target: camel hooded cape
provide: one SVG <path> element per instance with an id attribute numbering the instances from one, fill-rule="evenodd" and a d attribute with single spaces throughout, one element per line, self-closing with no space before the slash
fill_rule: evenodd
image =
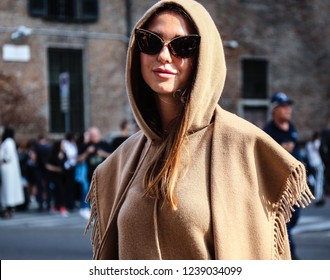
<path id="1" fill-rule="evenodd" d="M 213 123 L 212 134 L 209 143 L 200 143 L 201 154 L 205 148 L 207 161 L 201 171 L 209 174 L 209 185 L 214 255 L 216 259 L 291 259 L 285 222 L 291 218 L 292 205 L 304 206 L 309 204 L 312 196 L 307 185 L 304 166 L 288 153 L 270 137 L 257 127 L 220 107 L 218 102 L 223 89 L 226 73 L 225 59 L 219 32 L 207 11 L 197 2 L 190 0 L 165 0 L 157 3 L 149 9 L 135 27 L 141 27 L 157 8 L 168 2 L 173 2 L 182 7 L 193 19 L 201 37 L 196 78 L 191 95 L 191 109 L 189 117 L 189 130 L 192 134 L 199 131 Z M 128 50 L 126 77 L 128 97 L 137 122 L 142 129 L 132 136 L 98 167 L 94 174 L 88 198 L 91 202 L 92 214 L 86 229 L 94 222 L 91 239 L 94 247 L 94 259 L 118 259 L 118 230 L 117 223 L 118 213 L 137 170 L 144 172 L 137 167 L 142 157 L 147 153 L 153 141 L 160 138 L 147 124 L 140 109 L 138 96 L 142 94 L 139 90 L 140 79 L 135 75 L 139 69 L 139 55 L 136 50 L 134 32 L 132 32 Z M 199 158 L 193 158 L 192 164 Z M 139 250 L 145 250 L 143 246 Z"/>

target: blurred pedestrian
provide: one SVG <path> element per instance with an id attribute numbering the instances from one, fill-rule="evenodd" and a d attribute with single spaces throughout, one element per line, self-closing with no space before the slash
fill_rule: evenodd
<path id="1" fill-rule="evenodd" d="M 90 206 L 89 202 L 86 202 L 85 200 L 88 193 L 89 189 L 90 182 L 88 178 L 88 168 L 85 155 L 80 157 L 78 155 L 78 160 L 75 173 L 75 178 L 76 182 L 80 185 L 81 192 L 80 193 L 80 208 L 79 213 L 83 218 L 88 219 L 90 218 Z M 87 143 L 89 143 L 89 135 L 88 131 L 87 131 L 78 136 L 77 142 L 78 154 L 83 154 L 84 148 Z"/>
<path id="2" fill-rule="evenodd" d="M 320 154 L 325 167 L 325 182 L 324 189 L 325 195 L 330 195 L 330 119 L 329 122 L 329 127 L 323 130 L 321 134 Z"/>
<path id="3" fill-rule="evenodd" d="M 66 134 L 64 139 L 62 141 L 64 152 L 67 158 L 64 164 L 65 189 L 66 197 L 66 206 L 68 210 L 72 210 L 75 208 L 75 204 L 77 191 L 77 185 L 75 179 L 75 169 L 77 164 L 78 158 L 78 150 L 74 133 L 71 132 Z"/>
<path id="4" fill-rule="evenodd" d="M 34 148 L 36 159 L 35 174 L 37 189 L 37 195 L 38 211 L 42 212 L 45 208 L 50 211 L 51 197 L 49 186 L 49 182 L 48 173 L 46 169 L 46 164 L 48 161 L 52 147 L 47 138 L 43 135 L 39 135 L 38 140 Z"/>
<path id="5" fill-rule="evenodd" d="M 130 133 L 130 129 L 129 122 L 125 119 L 121 121 L 120 126 L 120 131 L 119 135 L 115 137 L 111 143 L 111 152 L 113 152 L 115 150 L 129 137 Z"/>
<path id="6" fill-rule="evenodd" d="M 111 145 L 107 142 L 103 140 L 99 128 L 95 127 L 89 127 L 88 132 L 89 142 L 84 145 L 79 154 L 79 161 L 86 161 L 88 169 L 88 179 L 90 182 L 95 168 L 109 156 L 111 152 Z"/>
<path id="7" fill-rule="evenodd" d="M 46 164 L 47 171 L 49 172 L 49 184 L 53 184 L 54 200 L 54 204 L 51 209 L 51 213 L 60 213 L 64 217 L 68 217 L 68 212 L 66 206 L 66 200 L 65 177 L 65 162 L 67 161 L 67 157 L 64 150 L 63 144 L 61 140 L 56 140 L 53 144 L 49 158 Z"/>
<path id="8" fill-rule="evenodd" d="M 9 127 L 5 127 L 2 137 L 2 141 L 0 145 L 0 159 L 1 181 L 1 204 L 4 209 L 2 216 L 4 218 L 11 218 L 14 213 L 15 207 L 24 203 L 25 200 L 24 195 L 21 172 L 16 144 L 14 138 L 15 130 Z"/>
<path id="9" fill-rule="evenodd" d="M 296 129 L 294 125 L 291 120 L 292 118 L 292 110 L 293 100 L 288 97 L 284 92 L 277 92 L 272 95 L 271 99 L 272 113 L 272 119 L 265 125 L 264 130 L 267 133 L 277 142 L 288 152 L 293 155 L 296 159 L 301 160 L 300 150 L 298 146 L 298 134 Z M 292 217 L 289 223 L 287 223 L 287 227 L 289 238 L 291 254 L 293 259 L 298 259 L 296 252 L 296 247 L 294 239 L 291 232 L 293 227 L 297 224 L 300 214 L 300 208 L 294 205 L 294 210 L 292 214 Z"/>
<path id="10" fill-rule="evenodd" d="M 285 222 L 291 218 L 290 207 L 296 203 L 302 206 L 309 203 L 310 192 L 307 185 L 304 166 L 282 148 L 264 132 L 252 124 L 221 108 L 218 103 L 224 84 L 226 73 L 225 58 L 218 30 L 213 20 L 203 6 L 192 0 L 164 0 L 157 3 L 148 10 L 136 25 L 130 39 L 126 65 L 126 79 L 127 91 L 132 110 L 141 130 L 130 137 L 96 168 L 88 197 L 91 202 L 91 218 L 87 227 L 94 221 L 92 236 L 95 259 L 291 259 Z"/>
<path id="11" fill-rule="evenodd" d="M 28 210 L 30 201 L 31 186 L 30 181 L 31 183 L 31 178 L 30 171 L 31 173 L 30 164 L 30 148 L 29 141 L 25 140 L 21 140 L 18 145 L 17 149 L 21 172 L 23 189 L 24 191 L 24 195 L 25 199 L 23 204 L 21 205 L 16 206 L 16 209 L 19 210 L 24 211 Z"/>
<path id="12" fill-rule="evenodd" d="M 314 132 L 311 140 L 306 143 L 306 154 L 308 162 L 310 169 L 310 174 L 314 180 L 313 181 L 314 192 L 315 200 L 315 205 L 320 206 L 324 205 L 325 201 L 324 194 L 324 165 L 320 153 L 320 147 L 321 141 L 319 132 Z"/>
<path id="13" fill-rule="evenodd" d="M 301 159 L 298 143 L 298 133 L 294 125 L 291 120 L 292 118 L 292 110 L 293 100 L 288 97 L 285 93 L 281 92 L 277 92 L 273 94 L 271 99 L 272 113 L 272 120 L 265 124 L 264 131 L 267 133 L 286 150 L 296 158 L 299 160 Z"/>

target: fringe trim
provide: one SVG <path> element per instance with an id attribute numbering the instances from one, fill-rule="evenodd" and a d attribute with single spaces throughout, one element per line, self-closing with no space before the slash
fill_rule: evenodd
<path id="1" fill-rule="evenodd" d="M 295 211 L 293 207 L 295 205 L 304 208 L 309 205 L 314 197 L 309 188 L 307 184 L 306 174 L 304 166 L 300 162 L 299 165 L 292 171 L 287 180 L 285 184 L 284 189 L 279 201 L 276 205 L 274 224 L 274 235 L 275 257 L 276 260 L 280 259 L 280 255 L 284 253 L 285 248 L 286 228 L 286 224 L 292 216 L 292 212 Z"/>
<path id="2" fill-rule="evenodd" d="M 89 192 L 86 197 L 86 198 L 85 202 L 90 201 L 91 208 L 91 212 L 89 220 L 85 228 L 84 234 L 86 235 L 92 225 L 93 225 L 92 231 L 90 239 L 93 247 L 93 259 L 97 258 L 96 257 L 96 254 L 100 246 L 101 242 L 100 236 L 99 221 L 97 213 L 97 201 L 96 190 L 95 183 L 96 185 L 95 173 L 92 178 L 91 185 Z"/>

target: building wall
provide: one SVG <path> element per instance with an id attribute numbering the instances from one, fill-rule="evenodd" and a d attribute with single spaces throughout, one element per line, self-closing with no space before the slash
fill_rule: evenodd
<path id="1" fill-rule="evenodd" d="M 48 48 L 68 48 L 79 49 L 83 50 L 84 64 L 83 74 L 84 78 L 85 112 L 85 129 L 92 125 L 100 127 L 104 134 L 114 130 L 118 130 L 118 124 L 127 113 L 127 100 L 124 82 L 125 59 L 127 50 L 126 21 L 126 9 L 124 1 L 115 1 L 103 0 L 99 1 L 99 19 L 97 23 L 79 24 L 72 24 L 51 22 L 28 16 L 27 0 L 3 0 L 0 4 L 0 44 L 2 53 L 2 46 L 6 44 L 23 45 L 29 45 L 31 52 L 31 59 L 27 62 L 0 61 L 0 72 L 3 77 L 11 77 L 12 82 L 16 84 L 24 95 L 28 97 L 23 107 L 19 111 L 27 111 L 35 116 L 31 122 L 24 122 L 20 125 L 14 121 L 12 122 L 18 128 L 17 132 L 23 136 L 28 135 L 32 137 L 41 133 L 49 133 L 49 85 L 47 52 Z M 32 34 L 20 42 L 16 43 L 9 38 L 19 25 L 23 25 L 33 30 Z"/>
<path id="2" fill-rule="evenodd" d="M 294 120 L 303 139 L 309 137 L 313 131 L 325 127 L 330 116 L 330 81 L 328 77 L 330 62 L 329 52 L 330 44 L 330 19 L 327 14 L 330 9 L 330 1 L 316 0 L 309 1 L 281 0 L 277 1 L 265 0 L 201 0 L 214 19 L 224 41 L 236 40 L 239 44 L 237 48 L 225 48 L 227 64 L 227 78 L 220 105 L 233 112 L 241 114 L 238 105 L 242 97 L 242 78 L 241 63 L 242 59 L 259 57 L 267 60 L 269 64 L 269 79 L 267 97 L 275 91 L 284 91 L 296 101 L 294 108 Z M 21 24 L 33 29 L 33 34 L 17 45 L 28 45 L 31 50 L 31 59 L 27 62 L 6 62 L 0 59 L 0 74 L 4 77 L 11 77 L 26 98 L 24 105 L 14 106 L 18 113 L 30 116 L 16 125 L 21 136 L 34 136 L 40 133 L 49 132 L 49 99 L 47 49 L 52 47 L 78 48 L 83 50 L 84 62 L 85 128 L 92 125 L 98 126 L 104 134 L 118 130 L 118 123 L 126 116 L 131 116 L 126 96 L 124 75 L 127 44 L 125 40 L 127 34 L 126 1 L 99 0 L 99 19 L 98 23 L 78 24 L 52 23 L 28 16 L 27 0 L 1 0 L 0 5 L 0 53 L 4 44 L 13 44 L 10 38 L 11 34 Z M 145 0 L 130 0 L 131 25 L 133 26 L 146 10 L 157 1 Z M 115 40 L 113 35 L 121 35 Z M 0 117 L 0 125 L 4 124 Z"/>
<path id="3" fill-rule="evenodd" d="M 330 2 L 321 0 L 305 1 L 283 0 L 279 1 L 263 0 L 234 0 L 232 1 L 216 1 L 211 10 L 224 40 L 237 40 L 240 46 L 236 49 L 225 49 L 228 69 L 227 81 L 223 96 L 223 104 L 231 111 L 237 111 L 237 104 L 242 92 L 242 75 L 240 67 L 240 60 L 245 57 L 261 57 L 269 60 L 269 83 L 268 96 L 277 91 L 284 91 L 296 101 L 294 107 L 294 121 L 297 125 L 301 138 L 308 138 L 314 130 L 323 129 L 330 117 L 330 83 L 328 71 L 330 65 L 329 18 L 327 14 L 330 9 Z M 207 5 L 208 1 L 200 1 Z"/>

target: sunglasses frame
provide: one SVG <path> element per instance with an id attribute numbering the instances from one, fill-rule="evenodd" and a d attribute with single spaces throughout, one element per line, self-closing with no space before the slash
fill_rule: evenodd
<path id="1" fill-rule="evenodd" d="M 137 40 L 137 44 L 141 52 L 146 54 L 153 55 L 159 54 L 163 47 L 166 46 L 171 54 L 176 57 L 181 58 L 189 58 L 193 56 L 198 48 L 199 48 L 201 36 L 197 34 L 192 34 L 180 36 L 174 38 L 168 42 L 166 42 L 158 35 L 148 30 L 140 28 L 136 28 L 138 29 L 135 29 L 135 33 Z M 195 41 L 196 45 L 195 49 L 191 50 L 191 54 L 187 55 L 182 54 L 178 54 L 178 53 L 172 45 L 173 42 L 177 40 L 187 39 L 185 38 L 195 38 Z M 146 51 L 141 45 L 139 38 L 143 33 L 153 37 L 157 39 L 161 42 L 161 46 L 157 50 L 151 51 Z"/>

